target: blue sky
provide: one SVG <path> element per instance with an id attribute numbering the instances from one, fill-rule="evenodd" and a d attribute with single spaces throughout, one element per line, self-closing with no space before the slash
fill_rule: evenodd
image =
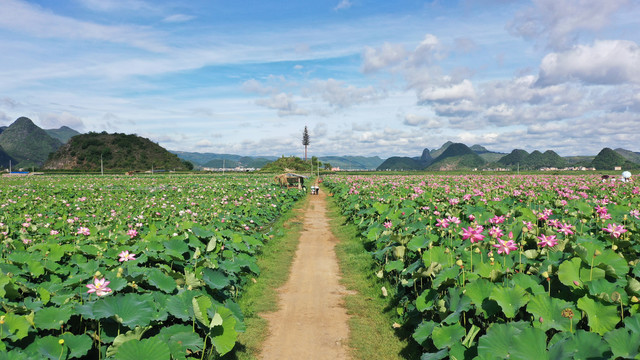
<path id="1" fill-rule="evenodd" d="M 633 0 L 563 0 L 369 1 L 365 0 L 233 1 L 78 0 L 50 1 L 1 0 L 0 7 L 0 126 L 7 126 L 20 116 L 27 116 L 44 129 L 67 125 L 77 130 L 134 133 L 152 139 L 168 149 L 250 155 L 302 155 L 301 134 L 305 125 L 310 129 L 312 155 L 419 156 L 423 148 L 439 148 L 446 140 L 482 145 L 491 150 L 508 152 L 517 147 L 530 151 L 552 149 L 563 155 L 595 154 L 604 147 L 640 150 L 640 2 Z"/>

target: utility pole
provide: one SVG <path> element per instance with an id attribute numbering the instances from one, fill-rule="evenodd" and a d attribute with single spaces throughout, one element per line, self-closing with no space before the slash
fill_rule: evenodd
<path id="1" fill-rule="evenodd" d="M 103 155 L 101 152 L 101 173 L 102 177 L 104 175 L 103 162 Z"/>

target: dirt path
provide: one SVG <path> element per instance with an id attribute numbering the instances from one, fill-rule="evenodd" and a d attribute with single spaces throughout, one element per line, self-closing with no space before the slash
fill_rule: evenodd
<path id="1" fill-rule="evenodd" d="M 348 337 L 348 316 L 342 304 L 342 298 L 347 292 L 339 282 L 340 273 L 334 249 L 337 240 L 332 235 L 326 213 L 326 195 L 321 191 L 319 195 L 310 195 L 311 199 L 305 214 L 304 227 L 292 266 L 290 276 L 286 284 L 278 289 L 279 299 L 279 308 L 277 312 L 261 315 L 269 321 L 269 335 L 266 340 L 260 358 L 264 360 L 309 359 L 328 359 L 335 360 L 348 359 L 347 341 Z"/>

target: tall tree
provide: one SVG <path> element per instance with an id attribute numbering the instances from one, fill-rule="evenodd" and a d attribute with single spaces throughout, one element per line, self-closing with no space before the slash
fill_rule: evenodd
<path id="1" fill-rule="evenodd" d="M 302 144 L 305 148 L 304 162 L 305 161 L 307 160 L 307 148 L 310 144 L 310 139 L 307 127 L 306 125 L 303 132 L 302 140 Z"/>

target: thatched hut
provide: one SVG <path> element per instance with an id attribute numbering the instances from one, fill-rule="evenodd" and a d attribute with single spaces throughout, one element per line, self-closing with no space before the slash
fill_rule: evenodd
<path id="1" fill-rule="evenodd" d="M 274 181 L 281 186 L 285 186 L 288 188 L 296 187 L 300 189 L 304 188 L 304 181 L 307 177 L 302 175 L 291 173 L 284 173 L 274 177 Z"/>

